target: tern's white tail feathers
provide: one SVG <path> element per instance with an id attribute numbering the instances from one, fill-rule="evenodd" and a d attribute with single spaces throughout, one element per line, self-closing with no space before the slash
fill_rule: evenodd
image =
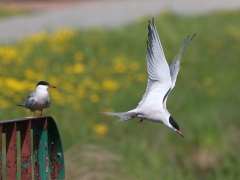
<path id="1" fill-rule="evenodd" d="M 101 112 L 104 114 L 114 116 L 118 116 L 120 118 L 119 121 L 119 122 L 128 120 L 132 119 L 132 115 L 136 114 L 132 112 Z"/>

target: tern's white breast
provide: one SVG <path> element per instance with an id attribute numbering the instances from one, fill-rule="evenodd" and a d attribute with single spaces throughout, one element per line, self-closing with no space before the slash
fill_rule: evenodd
<path id="1" fill-rule="evenodd" d="M 34 97 L 35 101 L 34 105 L 32 106 L 31 110 L 41 110 L 45 108 L 48 108 L 49 107 L 50 99 L 49 95 L 47 90 L 39 90 L 37 91 L 36 92 L 36 96 Z"/>

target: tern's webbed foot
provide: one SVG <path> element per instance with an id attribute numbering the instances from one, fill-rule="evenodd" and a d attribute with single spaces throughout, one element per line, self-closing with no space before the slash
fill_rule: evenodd
<path id="1" fill-rule="evenodd" d="M 140 121 L 139 119 L 137 123 L 142 123 L 143 121 L 143 119 L 140 119 Z"/>

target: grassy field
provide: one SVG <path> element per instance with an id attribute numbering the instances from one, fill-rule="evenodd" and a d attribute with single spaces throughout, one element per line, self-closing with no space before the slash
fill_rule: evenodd
<path id="1" fill-rule="evenodd" d="M 4 8 L 0 7 L 0 18 L 3 18 L 13 16 L 26 14 L 30 13 L 30 10 L 23 9 L 13 8 Z"/>
<path id="2" fill-rule="evenodd" d="M 33 115 L 29 111 L 19 108 L 15 104 L 23 103 L 29 92 L 33 91 L 38 81 L 45 80 L 58 88 L 49 90 L 52 100 L 51 108 L 44 111 L 44 114 L 51 115 L 57 121 L 66 153 L 67 179 L 82 179 L 91 177 L 93 179 L 147 179 L 151 180 L 164 179 L 170 180 L 215 179 L 222 180 L 239 178 L 240 150 L 240 121 L 239 108 L 240 97 L 238 93 L 240 87 L 239 78 L 240 56 L 240 11 L 233 12 L 225 11 L 208 15 L 192 17 L 172 15 L 166 12 L 154 18 L 167 60 L 170 64 L 180 47 L 185 37 L 196 33 L 196 36 L 184 55 L 175 88 L 169 96 L 167 106 L 169 111 L 178 123 L 185 138 L 183 138 L 163 125 L 144 121 L 143 123 L 137 125 L 137 119 L 117 124 L 117 118 L 105 116 L 95 112 L 108 111 L 125 111 L 135 108 L 141 99 L 146 87 L 147 76 L 145 55 L 148 18 L 142 18 L 137 22 L 117 30 L 105 30 L 93 29 L 88 31 L 80 30 L 61 29 L 53 34 L 42 32 L 23 39 L 17 43 L 9 46 L 0 45 L 0 119 L 10 119 Z"/>

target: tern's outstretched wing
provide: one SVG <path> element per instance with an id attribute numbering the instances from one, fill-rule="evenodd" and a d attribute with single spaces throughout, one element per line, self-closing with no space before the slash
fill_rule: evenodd
<path id="1" fill-rule="evenodd" d="M 186 38 L 185 39 L 179 51 L 179 52 L 174 59 L 170 67 L 170 73 L 172 81 L 172 86 L 171 88 L 172 90 L 175 85 L 175 84 L 177 77 L 180 66 L 180 62 L 183 55 L 186 49 L 192 40 L 195 36 L 197 34 L 194 34 L 190 39 L 189 37 L 191 36 L 189 36 Z"/>
<path id="2" fill-rule="evenodd" d="M 147 88 L 145 93 L 142 99 L 137 108 L 147 107 L 156 108 L 154 107 L 159 108 L 163 106 L 163 101 L 164 97 L 170 88 L 171 88 L 172 84 L 169 67 L 165 58 L 164 54 L 158 34 L 154 23 L 154 19 L 153 18 L 152 22 L 152 26 L 150 22 L 149 21 L 148 30 L 148 37 L 146 57 L 147 61 L 148 79 Z"/>
<path id="3" fill-rule="evenodd" d="M 190 39 L 189 37 L 191 36 L 189 36 L 186 38 L 185 39 L 179 51 L 179 52 L 174 59 L 170 67 L 170 72 L 172 83 L 171 89 L 169 91 L 166 95 L 165 99 L 164 100 L 164 105 L 166 108 L 166 103 L 168 95 L 169 95 L 171 90 L 174 88 L 178 73 L 179 72 L 180 64 L 181 59 L 186 49 L 192 40 L 195 36 L 197 34 L 194 34 Z"/>

